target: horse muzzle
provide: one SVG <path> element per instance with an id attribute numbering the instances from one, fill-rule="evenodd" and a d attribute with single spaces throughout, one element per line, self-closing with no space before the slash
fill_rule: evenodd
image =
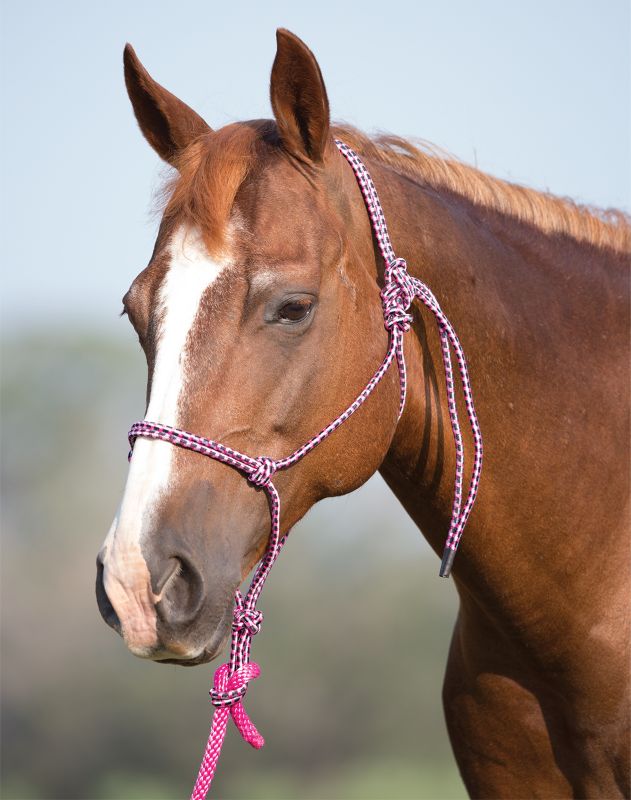
<path id="1" fill-rule="evenodd" d="M 232 585 L 224 590 L 208 592 L 203 574 L 186 555 L 173 555 L 151 570 L 139 552 L 120 552 L 120 548 L 105 546 L 97 557 L 96 593 L 99 610 L 105 622 L 122 637 L 130 651 L 138 657 L 165 663 L 175 663 L 190 666 L 211 661 L 223 648 L 231 628 Z"/>

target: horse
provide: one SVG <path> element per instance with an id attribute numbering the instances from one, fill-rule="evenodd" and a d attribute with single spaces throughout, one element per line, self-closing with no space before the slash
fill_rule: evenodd
<path id="1" fill-rule="evenodd" d="M 485 464 L 480 490 L 452 571 L 460 602 L 443 683 L 443 707 L 454 755 L 469 795 L 483 798 L 629 797 L 629 712 L 628 363 L 630 219 L 620 211 L 603 212 L 506 182 L 393 135 L 371 138 L 350 126 L 332 124 L 323 76 L 314 55 L 298 37 L 280 28 L 269 90 L 274 119 L 234 123 L 217 130 L 150 76 L 129 44 L 124 53 L 125 83 L 141 132 L 159 156 L 175 169 L 165 188 L 165 204 L 153 254 L 122 300 L 148 362 L 146 419 L 214 438 L 244 452 L 280 458 L 304 442 L 344 408 L 379 365 L 388 342 L 379 299 L 385 269 L 355 177 L 333 143 L 337 138 L 359 153 L 376 183 L 396 250 L 439 299 L 464 344 L 485 445 Z M 137 657 L 189 666 L 207 662 L 219 655 L 230 633 L 233 593 L 266 551 L 270 516 L 264 493 L 227 466 L 162 441 L 137 439 L 120 508 L 97 559 L 97 597 L 102 616 Z M 408 399 L 399 418 L 399 380 L 392 368 L 359 411 L 299 463 L 273 478 L 283 502 L 280 530 L 284 534 L 320 499 L 354 491 L 378 470 L 436 553 L 440 554 L 450 514 L 455 463 L 438 333 L 417 307 L 404 346 L 408 372 Z"/>

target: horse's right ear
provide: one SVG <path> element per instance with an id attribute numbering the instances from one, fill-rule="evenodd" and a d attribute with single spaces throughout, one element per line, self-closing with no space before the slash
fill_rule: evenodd
<path id="1" fill-rule="evenodd" d="M 161 158 L 173 165 L 179 153 L 195 139 L 212 130 L 205 121 L 187 105 L 153 80 L 138 58 L 132 46 L 128 43 L 124 50 L 124 70 L 126 86 L 137 121 L 144 136 Z"/>

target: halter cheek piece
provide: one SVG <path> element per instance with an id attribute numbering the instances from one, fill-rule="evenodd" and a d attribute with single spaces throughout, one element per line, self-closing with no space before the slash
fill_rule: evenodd
<path id="1" fill-rule="evenodd" d="M 163 440 L 222 462 L 242 472 L 250 483 L 263 489 L 268 497 L 271 516 L 271 533 L 266 553 L 257 567 L 245 597 L 236 591 L 230 660 L 216 670 L 210 695 L 215 711 L 209 738 L 191 800 L 204 800 L 215 772 L 228 721 L 231 715 L 243 738 L 258 750 L 265 742 L 248 717 L 241 702 L 249 682 L 260 675 L 260 667 L 250 660 L 251 638 L 260 631 L 262 616 L 256 605 L 266 579 L 288 536 L 280 536 L 280 497 L 272 481 L 275 473 L 293 466 L 337 429 L 365 402 L 396 359 L 400 380 L 399 418 L 405 405 L 407 382 L 402 336 L 410 329 L 413 319 L 409 311 L 414 300 L 418 299 L 434 314 L 438 327 L 445 372 L 448 406 L 456 452 L 456 472 L 452 513 L 440 570 L 440 576 L 448 577 L 460 539 L 476 497 L 482 465 L 482 438 L 473 403 L 465 356 L 455 331 L 428 287 L 408 273 L 406 261 L 395 256 L 376 189 L 367 169 L 356 153 L 341 141 L 335 140 L 336 145 L 354 172 L 367 208 L 376 240 L 385 263 L 384 284 L 381 294 L 385 326 L 389 335 L 388 349 L 382 363 L 361 393 L 338 417 L 302 446 L 285 458 L 251 457 L 218 442 L 158 423 L 141 421 L 134 424 L 128 434 L 131 448 L 138 437 Z M 474 443 L 473 468 L 466 501 L 462 504 L 464 450 L 457 409 L 450 349 L 455 353 Z"/>

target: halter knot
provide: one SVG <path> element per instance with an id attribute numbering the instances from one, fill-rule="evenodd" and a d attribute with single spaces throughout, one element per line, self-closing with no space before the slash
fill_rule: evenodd
<path id="1" fill-rule="evenodd" d="M 417 293 L 414 282 L 407 270 L 407 264 L 404 258 L 398 258 L 389 263 L 386 272 L 386 282 L 381 292 L 381 297 L 384 309 L 384 324 L 387 330 L 397 327 L 403 332 L 407 332 L 410 328 L 413 318 L 408 311 Z"/>
<path id="2" fill-rule="evenodd" d="M 260 667 L 254 662 L 249 662 L 235 670 L 230 676 L 230 664 L 224 664 L 217 669 L 214 676 L 213 687 L 209 693 L 212 705 L 216 707 L 232 706 L 240 702 L 247 690 L 248 683 L 260 676 Z"/>
<path id="3" fill-rule="evenodd" d="M 251 636 L 255 635 L 260 632 L 263 619 L 263 613 L 256 609 L 249 609 L 237 606 L 234 610 L 232 626 L 234 630 L 238 631 L 244 629 L 248 631 Z"/>
<path id="4" fill-rule="evenodd" d="M 253 472 L 248 475 L 247 478 L 249 482 L 258 487 L 265 488 L 270 482 L 277 469 L 276 463 L 273 459 L 264 456 L 255 459 L 257 466 Z"/>

